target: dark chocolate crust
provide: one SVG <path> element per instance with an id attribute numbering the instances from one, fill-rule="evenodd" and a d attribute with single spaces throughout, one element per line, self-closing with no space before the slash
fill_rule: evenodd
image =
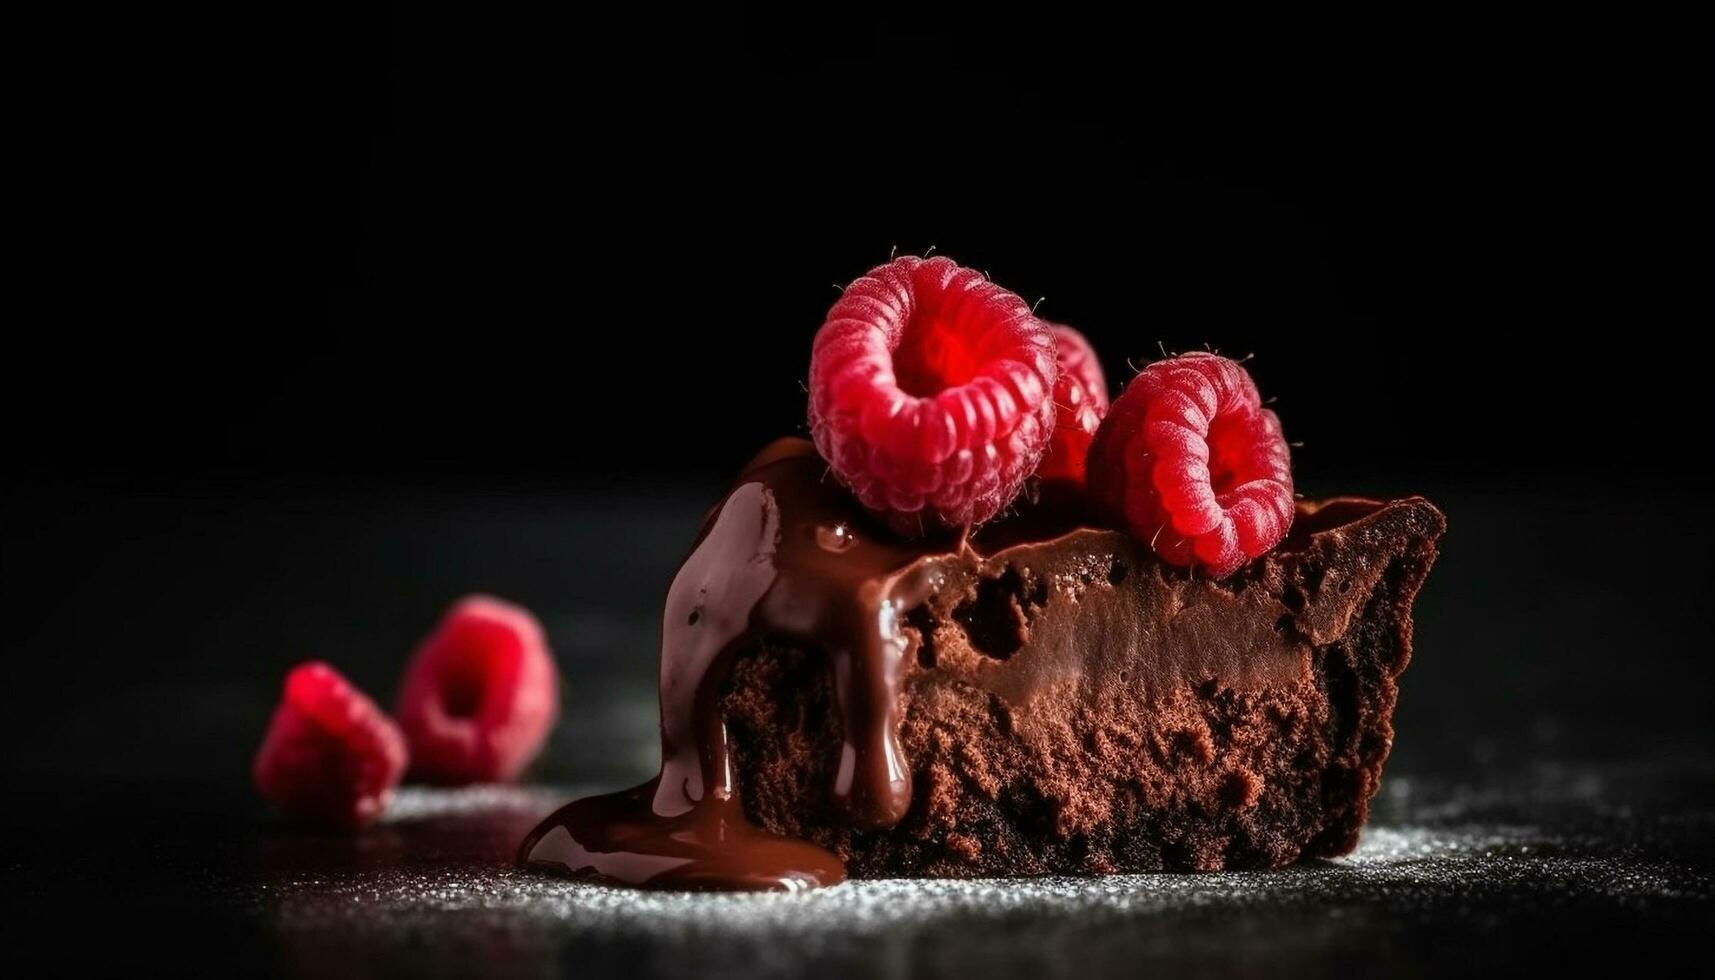
<path id="1" fill-rule="evenodd" d="M 844 742 L 826 655 L 799 640 L 765 637 L 737 656 L 721 697 L 744 809 L 765 830 L 819 844 L 843 859 L 852 876 L 981 876 L 1266 868 L 1353 849 L 1392 742 L 1397 679 L 1411 657 L 1413 602 L 1437 554 L 1445 519 L 1431 503 L 1412 498 L 1384 504 L 1347 498 L 1301 507 L 1292 535 L 1282 546 L 1233 577 L 1212 582 L 1159 562 L 1145 545 L 1116 532 L 1082 529 L 1048 541 L 1026 541 L 983 556 L 973 549 L 923 605 L 902 612 L 910 647 L 899 689 L 899 742 L 916 788 L 904 818 L 891 827 L 857 826 L 830 797 Z"/>

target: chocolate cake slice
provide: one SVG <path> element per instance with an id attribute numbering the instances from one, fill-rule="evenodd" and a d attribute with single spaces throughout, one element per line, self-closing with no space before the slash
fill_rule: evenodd
<path id="1" fill-rule="evenodd" d="M 669 592 L 662 625 L 662 774 L 638 789 L 573 802 L 544 822 L 522 845 L 523 866 L 599 880 L 672 888 L 794 888 L 857 876 L 967 876 L 1271 867 L 1352 849 L 1390 747 L 1397 678 L 1411 657 L 1412 604 L 1435 557 L 1444 517 L 1420 497 L 1384 503 L 1350 498 L 1301 504 L 1290 536 L 1268 555 L 1220 581 L 1162 563 L 1145 543 L 1093 521 L 1077 499 L 1041 499 L 969 540 L 905 541 L 871 521 L 803 440 L 781 440 L 755 460 L 711 516 Z"/>
<path id="2" fill-rule="evenodd" d="M 1412 604 L 1434 559 L 1445 520 L 1429 502 L 1413 498 L 1386 503 L 1347 498 L 1300 506 L 1294 532 L 1280 548 L 1234 577 L 1212 582 L 1163 564 L 1143 544 L 1119 532 L 1085 529 L 937 560 L 945 583 L 903 617 L 909 645 L 899 690 L 900 748 L 910 762 L 914 793 L 904 819 L 886 828 L 855 826 L 828 795 L 841 754 L 840 720 L 823 655 L 805 644 L 765 639 L 739 658 L 722 698 L 746 812 L 775 833 L 814 841 L 842 857 L 853 876 L 970 876 L 1273 867 L 1353 849 L 1391 745 L 1397 679 L 1411 655 Z"/>

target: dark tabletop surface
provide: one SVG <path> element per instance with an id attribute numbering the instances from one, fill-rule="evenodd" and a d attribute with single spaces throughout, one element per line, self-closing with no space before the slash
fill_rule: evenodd
<path id="1" fill-rule="evenodd" d="M 537 817 L 579 791 L 628 785 L 653 771 L 656 603 L 716 486 L 631 494 L 466 489 L 438 493 L 301 485 L 214 491 L 185 486 L 152 494 L 18 485 L 8 489 L 3 516 L 8 691 L 4 857 L 6 955 L 38 972 L 336 975 L 883 975 L 1050 975 L 1174 968 L 1231 976 L 1330 975 L 1375 969 L 1408 975 L 1649 961 L 1699 951 L 1715 922 L 1715 761 L 1708 654 L 1715 649 L 1715 531 L 1688 521 L 1667 548 L 1656 531 L 1659 513 L 1706 508 L 1706 494 L 1663 486 L 1571 494 L 1429 487 L 1450 518 L 1444 554 L 1420 601 L 1416 656 L 1403 681 L 1395 750 L 1358 852 L 1273 873 L 973 882 L 862 882 L 795 896 L 666 896 L 617 891 L 515 874 L 507 865 L 516 843 Z M 525 787 L 403 791 L 387 820 L 355 836 L 301 830 L 271 817 L 249 791 L 247 767 L 286 667 L 311 655 L 331 660 L 385 702 L 410 647 L 452 598 L 481 589 L 525 603 L 543 618 L 564 674 L 564 719 Z"/>
<path id="2" fill-rule="evenodd" d="M 43 61 L 8 121 L 20 266 L 0 373 L 0 966 L 4 976 L 761 976 L 1444 975 L 1598 966 L 1629 976 L 1706 951 L 1715 923 L 1715 457 L 1711 457 L 1709 36 L 1635 4 L 1545 17 L 1524 5 L 1282 4 L 881 4 L 758 5 L 344 4 L 282 16 L 274 5 L 221 4 L 218 17 L 67 12 L 18 46 Z M 1427 582 L 1375 813 L 1355 854 L 1272 873 L 964 883 L 856 882 L 804 895 L 661 897 L 519 876 L 508 868 L 517 839 L 542 812 L 581 791 L 626 787 L 654 771 L 658 605 L 702 515 L 745 454 L 804 425 L 811 336 L 843 284 L 890 255 L 933 252 L 977 269 L 1092 340 L 1112 386 L 1169 351 L 1212 349 L 1243 358 L 1287 427 L 1299 491 L 1430 496 L 1449 516 L 1443 558 Z M 563 675 L 563 717 L 523 787 L 434 793 L 407 786 L 386 820 L 357 835 L 306 832 L 270 815 L 249 786 L 250 763 L 289 667 L 321 657 L 387 706 L 407 655 L 452 601 L 481 590 L 524 604 L 543 620 Z"/>

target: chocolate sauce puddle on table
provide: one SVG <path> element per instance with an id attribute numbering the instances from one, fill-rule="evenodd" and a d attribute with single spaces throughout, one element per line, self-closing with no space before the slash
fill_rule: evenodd
<path id="1" fill-rule="evenodd" d="M 903 818 L 911 799 L 910 769 L 898 746 L 897 685 L 907 642 L 900 630 L 900 614 L 922 602 L 937 578 L 932 563 L 914 563 L 925 551 L 886 542 L 859 530 L 857 509 L 835 484 L 822 482 L 824 465 L 803 440 L 783 440 L 762 453 L 710 517 L 694 550 L 673 580 L 664 611 L 660 683 L 662 766 L 658 777 L 633 790 L 575 801 L 550 816 L 523 842 L 521 866 L 597 880 L 662 889 L 794 890 L 841 881 L 845 871 L 838 857 L 812 844 L 775 835 L 753 825 L 744 814 L 718 698 L 736 653 L 765 636 L 800 640 L 828 656 L 845 736 L 832 794 L 857 826 L 889 827 Z"/>

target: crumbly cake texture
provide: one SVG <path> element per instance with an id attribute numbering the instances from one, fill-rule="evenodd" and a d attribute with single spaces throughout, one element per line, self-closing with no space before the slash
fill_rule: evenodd
<path id="1" fill-rule="evenodd" d="M 1384 504 L 1345 498 L 1301 507 L 1294 529 L 1282 546 L 1230 578 L 1212 580 L 1163 564 L 1146 545 L 1118 532 L 1085 531 L 1085 540 L 1013 547 L 984 558 L 973 553 L 968 587 L 938 591 L 925 605 L 905 612 L 900 742 L 914 782 L 910 810 L 893 828 L 853 827 L 831 799 L 843 742 L 825 654 L 802 644 L 765 640 L 740 656 L 720 697 L 749 818 L 768 830 L 817 843 L 839 855 L 853 877 L 918 876 L 953 877 L 1271 868 L 1353 849 L 1392 742 L 1397 680 L 1412 655 L 1412 605 L 1436 555 L 1445 519 L 1427 500 L 1411 498 Z"/>

